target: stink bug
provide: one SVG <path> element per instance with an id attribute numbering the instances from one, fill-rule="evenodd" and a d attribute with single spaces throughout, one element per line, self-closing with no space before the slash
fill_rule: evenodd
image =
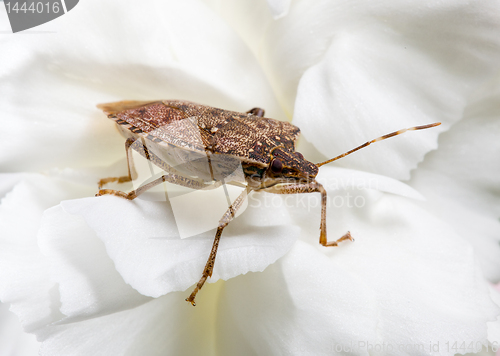
<path id="1" fill-rule="evenodd" d="M 373 143 L 398 135 L 410 130 L 419 130 L 441 125 L 436 123 L 396 131 L 367 142 L 345 153 L 324 162 L 315 164 L 306 160 L 301 153 L 295 151 L 295 145 L 301 130 L 292 124 L 264 117 L 264 109 L 254 108 L 244 113 L 229 111 L 185 101 L 171 100 L 156 101 L 123 101 L 98 105 L 116 124 L 126 139 L 125 145 L 128 165 L 128 176 L 100 179 L 98 196 L 109 194 L 132 200 L 148 189 L 163 182 L 168 182 L 195 189 L 220 186 L 221 182 L 243 186 L 244 190 L 232 203 L 220 219 L 211 251 L 199 282 L 186 300 L 194 306 L 196 295 L 212 272 L 222 231 L 234 217 L 251 191 L 262 191 L 277 194 L 296 194 L 317 192 L 321 194 L 321 218 L 319 243 L 324 246 L 337 246 L 340 241 L 353 240 L 349 231 L 335 241 L 327 241 L 326 219 L 327 194 L 323 187 L 315 178 L 321 166 L 346 156 Z M 132 181 L 136 175 L 132 159 L 131 148 L 165 171 L 162 176 L 128 193 L 109 189 L 101 189 L 105 183 Z M 228 179 L 236 165 L 241 165 L 243 176 L 242 181 Z"/>

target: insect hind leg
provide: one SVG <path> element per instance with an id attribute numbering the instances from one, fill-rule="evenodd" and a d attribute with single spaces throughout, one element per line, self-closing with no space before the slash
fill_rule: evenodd
<path id="1" fill-rule="evenodd" d="M 202 274 L 201 278 L 188 298 L 184 299 L 189 302 L 194 306 L 196 305 L 195 298 L 198 292 L 203 286 L 207 279 L 212 276 L 216 256 L 218 248 L 221 235 L 223 230 L 235 217 L 237 212 L 242 205 L 248 194 L 249 190 L 248 188 L 242 192 L 231 205 L 221 218 L 219 223 L 210 254 Z"/>

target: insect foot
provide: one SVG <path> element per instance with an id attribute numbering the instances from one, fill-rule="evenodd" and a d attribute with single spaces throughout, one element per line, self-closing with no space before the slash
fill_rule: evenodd
<path id="1" fill-rule="evenodd" d="M 120 191 L 109 189 L 100 189 L 96 194 L 95 196 L 112 195 L 118 196 L 125 199 L 130 200 L 132 200 L 137 197 L 137 196 L 134 190 L 129 193 L 127 193 Z"/>
<path id="2" fill-rule="evenodd" d="M 338 246 L 338 243 L 345 240 L 349 240 L 353 242 L 355 241 L 353 237 L 351 235 L 349 231 L 347 233 L 340 238 L 335 241 L 333 241 L 327 242 L 326 234 L 325 236 L 320 236 L 320 244 L 326 247 L 333 246 Z"/>

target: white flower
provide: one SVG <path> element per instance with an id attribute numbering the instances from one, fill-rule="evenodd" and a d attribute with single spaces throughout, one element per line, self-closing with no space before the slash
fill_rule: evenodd
<path id="1" fill-rule="evenodd" d="M 500 2 L 492 1 L 317 2 L 303 1 L 199 1 L 101 2 L 86 0 L 60 19 L 57 33 L 6 36 L 0 40 L 0 117 L 1 123 L 0 160 L 3 173 L 0 177 L 0 192 L 7 192 L 0 206 L 0 301 L 9 303 L 26 331 L 38 335 L 41 355 L 290 354 L 420 355 L 465 353 L 500 340 L 498 322 L 493 324 L 500 312 L 488 283 L 500 281 L 498 145 L 500 88 Z M 169 204 L 138 199 L 131 202 L 111 196 L 95 198 L 97 179 L 125 174 L 124 143 L 111 122 L 94 107 L 97 103 L 128 99 L 185 99 L 240 112 L 258 106 L 265 109 L 267 117 L 290 121 L 301 128 L 303 136 L 298 149 L 313 162 L 321 162 L 376 137 L 406 127 L 442 121 L 441 127 L 386 140 L 321 169 L 318 179 L 328 190 L 327 226 L 330 241 L 350 230 L 357 242 L 345 242 L 335 249 L 318 245 L 320 217 L 317 193 L 277 198 L 270 203 L 270 194 L 254 193 L 245 212 L 224 230 L 211 282 L 198 295 L 196 308 L 183 301 L 200 277 L 213 240 L 214 230 L 189 239 L 180 239 Z"/>
<path id="2" fill-rule="evenodd" d="M 39 347 L 39 345 L 34 335 L 25 333 L 22 328 L 17 318 L 13 313 L 9 312 L 7 304 L 0 304 L 0 353 L 3 355 L 36 355 Z"/>

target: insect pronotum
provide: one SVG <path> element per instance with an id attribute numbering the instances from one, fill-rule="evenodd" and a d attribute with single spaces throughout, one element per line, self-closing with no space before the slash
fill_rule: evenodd
<path id="1" fill-rule="evenodd" d="M 193 291 L 186 300 L 194 306 L 197 293 L 212 274 L 222 231 L 234 217 L 251 191 L 262 191 L 277 194 L 297 194 L 317 192 L 321 194 L 321 218 L 319 243 L 324 246 L 337 246 L 339 242 L 353 239 L 349 231 L 333 242 L 327 239 L 326 220 L 327 192 L 315 179 L 320 167 L 350 154 L 373 143 L 413 130 L 421 130 L 441 125 L 436 123 L 399 130 L 372 140 L 329 160 L 315 164 L 306 160 L 301 153 L 295 151 L 295 144 L 300 132 L 299 128 L 287 122 L 264 118 L 264 109 L 254 108 L 245 113 L 233 112 L 185 101 L 171 100 L 154 101 L 123 101 L 98 105 L 117 125 L 122 134 L 127 138 L 125 145 L 128 165 L 128 176 L 101 179 L 98 184 L 99 188 L 98 196 L 109 194 L 132 200 L 147 190 L 163 182 L 168 182 L 195 189 L 202 189 L 208 186 L 219 186 L 234 168 L 235 162 L 243 168 L 244 183 L 228 182 L 237 185 L 244 186 L 244 190 L 232 203 L 219 221 L 212 248 L 200 279 Z M 135 179 L 136 175 L 132 159 L 131 148 L 165 171 L 162 176 L 128 193 L 110 189 L 101 189 L 106 183 L 113 182 L 123 183 Z"/>

